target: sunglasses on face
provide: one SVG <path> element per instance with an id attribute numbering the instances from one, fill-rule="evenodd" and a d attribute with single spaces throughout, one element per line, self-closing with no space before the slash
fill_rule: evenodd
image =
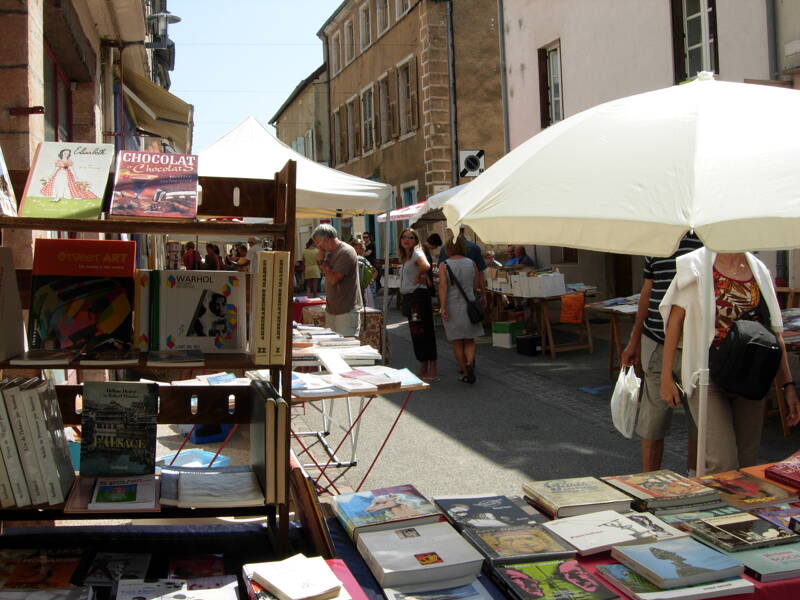
<path id="1" fill-rule="evenodd" d="M 414 240 L 418 239 L 415 236 L 405 235 L 400 237 L 402 238 L 400 239 L 407 239 Z"/>

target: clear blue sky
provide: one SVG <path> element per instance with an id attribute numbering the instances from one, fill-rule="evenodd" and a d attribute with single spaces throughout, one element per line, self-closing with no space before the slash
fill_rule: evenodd
<path id="1" fill-rule="evenodd" d="M 172 83 L 170 91 L 194 106 L 194 129 L 193 154 L 203 150 L 251 114 L 265 126 L 299 82 L 312 73 L 323 61 L 322 41 L 315 34 L 340 4 L 341 0 L 217 0 L 168 0 L 168 10 L 181 18 L 181 22 L 169 26 L 169 35 L 176 45 L 175 69 L 170 74 Z"/>

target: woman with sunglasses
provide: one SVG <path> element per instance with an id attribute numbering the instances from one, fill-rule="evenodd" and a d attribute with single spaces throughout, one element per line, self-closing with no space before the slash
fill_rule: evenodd
<path id="1" fill-rule="evenodd" d="M 431 267 L 422 250 L 417 233 L 409 228 L 403 231 L 400 237 L 399 254 L 401 265 L 400 287 L 399 291 L 403 304 L 408 307 L 407 315 L 415 356 L 420 363 L 418 374 L 424 381 L 431 383 L 438 380 L 437 353 L 431 297 L 428 287 L 428 272 Z"/>

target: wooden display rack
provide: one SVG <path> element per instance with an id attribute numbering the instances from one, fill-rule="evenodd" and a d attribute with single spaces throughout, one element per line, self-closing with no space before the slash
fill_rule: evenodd
<path id="1" fill-rule="evenodd" d="M 0 216 L 0 228 L 81 232 L 130 233 L 170 233 L 239 235 L 244 238 L 254 235 L 272 235 L 275 239 L 274 249 L 294 253 L 296 184 L 296 163 L 290 160 L 273 180 L 205 177 L 198 178 L 203 192 L 196 222 L 171 223 L 167 220 L 158 222 L 74 219 L 48 219 Z M 241 386 L 184 386 L 159 388 L 160 406 L 157 422 L 173 424 L 214 423 L 218 424 L 249 423 L 251 418 L 248 388 Z M 271 505 L 238 509 L 187 509 L 164 506 L 157 518 L 202 517 L 267 514 L 277 551 L 281 554 L 288 552 L 289 499 L 287 495 Z M 61 520 L 77 517 L 63 514 L 62 506 L 0 510 L 0 520 Z M 206 367 L 213 369 L 252 369 L 254 365 L 249 355 L 237 354 L 206 354 Z M 76 412 L 75 399 L 81 387 L 65 385 L 56 387 L 65 425 L 80 424 L 80 415 Z M 291 355 L 289 349 L 284 363 L 259 367 L 270 369 L 272 382 L 276 389 L 288 389 L 291 379 Z M 18 276 L 23 306 L 29 305 L 30 270 L 20 270 Z M 10 177 L 17 196 L 21 199 L 27 177 L 27 171 L 11 171 Z M 221 217 L 228 218 L 258 217 L 271 219 L 272 223 L 249 223 L 203 220 Z M 284 484 L 278 488 L 288 490 L 289 464 L 278 470 Z M 286 339 L 292 338 L 292 319 L 286 319 Z M 67 368 L 116 369 L 118 365 L 83 367 L 77 366 Z M 293 289 L 287 286 L 287 306 L 291 306 Z M 146 352 L 140 355 L 139 367 L 146 367 Z M 289 457 L 289 437 L 287 424 L 285 456 Z M 153 519 L 154 512 L 141 513 L 142 518 Z M 200 409 L 193 413 L 193 401 L 196 397 Z M 109 519 L 115 516 L 104 513 L 97 518 Z M 265 484 L 264 473 L 257 473 L 261 483 Z M 127 512 L 122 518 L 130 519 L 133 515 Z M 0 368 L 9 368 L 7 364 L 0 364 Z M 230 410 L 231 396 L 234 408 Z"/>

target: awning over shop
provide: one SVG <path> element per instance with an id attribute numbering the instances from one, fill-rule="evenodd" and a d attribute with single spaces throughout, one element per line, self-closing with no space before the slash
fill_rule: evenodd
<path id="1" fill-rule="evenodd" d="M 193 119 L 193 106 L 185 102 L 144 77 L 124 68 L 122 80 L 123 89 L 129 114 L 138 129 L 153 135 L 168 139 L 179 153 L 189 153 L 192 141 Z"/>
<path id="2" fill-rule="evenodd" d="M 427 201 L 423 201 L 418 203 L 393 210 L 388 213 L 388 220 L 392 221 L 411 220 L 416 221 L 423 213 L 427 211 Z M 383 213 L 377 216 L 377 220 L 382 223 L 387 220 L 387 213 Z"/>

